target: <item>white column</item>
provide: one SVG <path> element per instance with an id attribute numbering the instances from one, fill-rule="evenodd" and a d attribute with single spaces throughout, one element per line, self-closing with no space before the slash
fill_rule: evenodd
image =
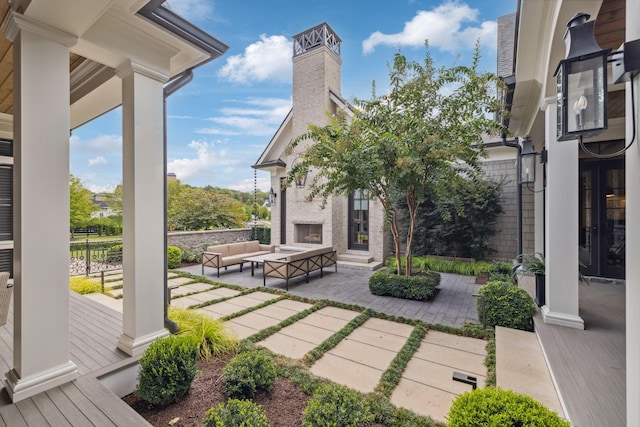
<path id="1" fill-rule="evenodd" d="M 627 83 L 625 88 L 626 96 L 626 142 L 629 143 L 634 133 L 633 126 L 631 90 L 631 84 L 634 84 L 635 96 L 635 114 L 636 140 L 633 145 L 626 153 L 626 254 L 626 332 L 626 396 L 627 422 L 628 426 L 640 425 L 640 328 L 640 266 L 640 201 L 640 194 L 638 190 L 640 183 L 640 132 L 638 128 L 640 115 L 640 77 L 636 76 L 633 83 Z M 626 0 L 626 41 L 640 39 L 640 3 L 636 0 Z"/>
<path id="2" fill-rule="evenodd" d="M 69 129 L 70 120 L 69 99 L 69 49 L 76 41 L 75 37 L 14 13 L 4 32 L 13 41 L 14 121 L 14 318 L 13 368 L 6 374 L 5 387 L 14 403 L 78 377 L 76 366 L 69 359 Z"/>
<path id="3" fill-rule="evenodd" d="M 546 304 L 541 309 L 545 323 L 555 324 L 584 330 L 584 323 L 579 314 L 578 245 L 578 178 L 579 174 L 578 151 L 578 143 L 574 141 L 558 142 L 556 138 L 556 102 L 550 101 L 545 111 L 545 132 L 548 154 L 546 204 L 545 256 L 546 264 Z"/>
<path id="4" fill-rule="evenodd" d="M 141 354 L 152 341 L 169 334 L 164 328 L 164 277 L 167 273 L 164 261 L 164 213 L 163 102 L 163 83 L 167 80 L 167 76 L 134 63 L 130 63 L 118 70 L 118 75 L 122 78 L 123 152 L 123 332 L 118 341 L 118 348 L 130 355 Z"/>

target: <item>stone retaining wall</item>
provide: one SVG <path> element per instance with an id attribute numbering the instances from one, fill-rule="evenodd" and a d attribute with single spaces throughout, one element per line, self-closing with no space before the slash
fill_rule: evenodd
<path id="1" fill-rule="evenodd" d="M 168 245 L 183 248 L 188 248 L 198 252 L 203 251 L 208 246 L 223 244 L 239 241 L 246 241 L 250 240 L 251 232 L 251 228 L 245 228 L 241 229 L 233 229 L 215 230 L 188 232 L 172 232 L 168 233 Z"/>

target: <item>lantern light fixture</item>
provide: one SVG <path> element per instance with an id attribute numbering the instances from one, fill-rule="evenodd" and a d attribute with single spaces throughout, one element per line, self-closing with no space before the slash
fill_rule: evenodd
<path id="1" fill-rule="evenodd" d="M 560 61 L 555 74 L 557 91 L 557 140 L 562 141 L 594 136 L 607 129 L 607 59 L 612 49 L 601 49 L 595 39 L 594 32 L 595 21 L 588 21 L 590 14 L 578 13 L 567 24 L 567 30 L 564 37 L 566 48 L 566 58 Z"/>
<path id="2" fill-rule="evenodd" d="M 297 188 L 303 188 L 305 187 L 307 178 L 309 171 L 307 168 L 306 170 L 297 172 L 294 177 L 294 181 Z M 300 161 L 300 157 L 298 157 L 293 161 L 292 166 L 293 170 Z"/>
<path id="3" fill-rule="evenodd" d="M 518 183 L 522 185 L 535 183 L 536 161 L 537 153 L 534 151 L 531 139 L 528 135 L 522 140 L 522 145 L 520 153 L 520 174 Z"/>
<path id="4" fill-rule="evenodd" d="M 269 196 L 269 201 L 272 206 L 275 204 L 277 196 L 277 194 L 274 190 L 272 186 L 270 189 Z"/>

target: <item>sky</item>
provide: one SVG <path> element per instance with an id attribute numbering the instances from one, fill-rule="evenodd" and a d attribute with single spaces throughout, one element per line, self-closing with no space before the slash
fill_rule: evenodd
<path id="1" fill-rule="evenodd" d="M 194 70 L 194 80 L 172 95 L 167 101 L 168 119 L 168 172 L 173 172 L 182 183 L 200 187 L 211 186 L 249 192 L 254 191 L 254 165 L 291 107 L 292 81 L 292 37 L 325 21 L 341 39 L 342 79 L 342 96 L 346 99 L 371 99 L 373 81 L 379 95 L 388 89 L 388 65 L 398 51 L 408 58 L 422 63 L 426 55 L 425 40 L 429 41 L 429 52 L 438 67 L 469 63 L 477 40 L 481 43 L 481 70 L 496 72 L 496 17 L 514 12 L 517 0 L 344 0 L 302 1 L 167 0 L 171 9 L 229 46 L 223 56 Z M 122 180 L 121 108 L 118 108 L 74 130 L 71 137 L 71 173 L 80 178 L 86 188 L 94 192 L 112 191 Z M 270 186 L 268 171 L 257 171 L 257 189 L 267 192 Z"/>

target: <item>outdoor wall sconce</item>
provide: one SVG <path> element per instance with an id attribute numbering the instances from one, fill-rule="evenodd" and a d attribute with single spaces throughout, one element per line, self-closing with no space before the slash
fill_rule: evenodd
<path id="1" fill-rule="evenodd" d="M 566 47 L 566 59 L 560 61 L 555 73 L 557 92 L 557 140 L 562 141 L 594 136 L 607 129 L 607 59 L 612 49 L 601 49 L 595 40 L 594 31 L 595 21 L 588 21 L 590 15 L 578 12 L 568 23 L 564 39 Z"/>
<path id="2" fill-rule="evenodd" d="M 522 141 L 522 147 L 520 153 L 520 174 L 518 184 L 528 184 L 535 183 L 536 161 L 536 152 L 534 151 L 532 142 L 530 137 L 526 136 Z"/>
<path id="3" fill-rule="evenodd" d="M 308 174 L 309 170 L 305 170 L 303 171 L 299 171 L 295 174 L 294 179 L 295 184 L 297 188 L 303 188 L 305 187 Z M 294 169 L 299 162 L 300 157 L 298 157 L 293 161 L 292 165 L 292 169 Z"/>
<path id="4" fill-rule="evenodd" d="M 276 201 L 277 195 L 272 186 L 270 189 L 269 196 L 269 200 L 271 205 L 274 205 Z"/>

